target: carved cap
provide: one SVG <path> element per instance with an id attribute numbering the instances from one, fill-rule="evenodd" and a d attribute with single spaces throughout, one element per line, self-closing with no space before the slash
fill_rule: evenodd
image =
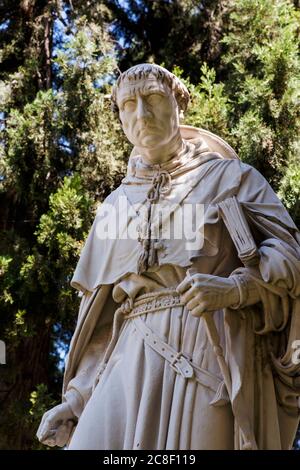
<path id="1" fill-rule="evenodd" d="M 189 101 L 189 93 L 186 87 L 180 79 L 163 67 L 155 64 L 143 63 L 134 66 L 125 71 L 119 76 L 115 85 L 113 86 L 111 100 L 112 98 L 112 108 L 114 112 L 118 113 L 117 96 L 117 89 L 124 83 L 136 82 L 144 80 L 158 80 L 168 85 L 173 93 L 180 109 L 180 110 L 185 111 Z"/>

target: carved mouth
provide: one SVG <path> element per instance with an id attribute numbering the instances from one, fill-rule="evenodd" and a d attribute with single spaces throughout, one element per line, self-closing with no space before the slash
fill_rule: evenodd
<path id="1" fill-rule="evenodd" d="M 152 127 L 151 125 L 151 127 L 147 126 L 148 127 L 144 127 L 139 130 L 139 134 L 143 134 L 148 133 L 153 134 L 151 133 L 156 133 L 158 129 L 156 127 Z"/>

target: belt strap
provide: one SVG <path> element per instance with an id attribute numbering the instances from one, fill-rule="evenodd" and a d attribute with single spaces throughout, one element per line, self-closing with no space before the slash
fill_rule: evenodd
<path id="1" fill-rule="evenodd" d="M 228 395 L 223 381 L 214 375 L 196 365 L 181 352 L 178 352 L 156 335 L 145 323 L 140 317 L 137 317 L 132 320 L 137 330 L 142 336 L 146 344 L 150 346 L 155 351 L 161 355 L 166 360 L 167 360 L 174 371 L 186 379 L 194 379 L 202 385 L 217 393 L 211 403 L 217 406 L 223 405 L 224 403 L 229 401 Z"/>

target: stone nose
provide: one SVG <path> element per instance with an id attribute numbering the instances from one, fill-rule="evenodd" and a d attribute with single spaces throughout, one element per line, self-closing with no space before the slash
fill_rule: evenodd
<path id="1" fill-rule="evenodd" d="M 144 97 L 137 97 L 137 119 L 146 119 L 152 116 L 152 115 L 146 102 L 143 98 Z"/>

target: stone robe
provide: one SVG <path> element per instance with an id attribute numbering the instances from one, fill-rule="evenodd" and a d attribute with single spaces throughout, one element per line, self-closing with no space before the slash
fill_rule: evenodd
<path id="1" fill-rule="evenodd" d="M 245 447 L 240 429 L 258 449 L 287 449 L 291 447 L 299 420 L 298 398 L 300 393 L 299 365 L 292 362 L 293 340 L 300 339 L 299 309 L 300 279 L 300 238 L 298 230 L 266 180 L 252 167 L 239 161 L 231 148 L 219 138 L 206 131 L 182 127 L 186 148 L 176 159 L 161 165 L 147 166 L 137 154 L 130 157 L 126 179 L 106 200 L 118 213 L 120 196 L 125 197 L 135 209 L 145 204 L 145 196 L 153 186 L 153 178 L 158 171 L 166 171 L 171 177 L 171 191 L 159 191 L 158 197 L 171 219 L 182 204 L 203 204 L 204 216 L 198 228 L 204 239 L 190 250 L 183 239 L 161 239 L 155 252 L 156 262 L 145 271 L 139 272 L 139 261 L 143 253 L 143 246 L 137 239 L 99 239 L 99 230 L 104 219 L 100 209 L 87 240 L 71 284 L 83 293 L 77 324 L 71 343 L 65 370 L 63 397 L 69 403 L 79 420 L 69 444 L 69 449 L 239 449 Z M 146 345 L 136 330 L 132 320 L 125 320 L 117 329 L 113 314 L 125 299 L 167 288 L 175 288 L 184 278 L 188 267 L 196 268 L 198 272 L 227 277 L 234 273 L 247 273 L 255 282 L 261 301 L 253 306 L 218 310 L 213 315 L 231 375 L 232 389 L 230 398 L 224 393 L 223 378 L 211 345 L 207 337 L 202 318 L 195 318 L 182 306 L 173 306 L 157 312 L 144 314 L 141 318 L 157 335 L 176 349 L 183 352 L 208 375 L 215 386 L 188 380 L 177 374 L 161 356 Z M 219 203 L 234 195 L 243 209 L 257 244 L 260 257 L 258 266 L 244 267 L 220 215 Z M 104 371 L 102 360 L 113 337 L 115 342 Z M 135 211 L 124 223 L 128 227 L 136 217 Z M 155 218 L 155 209 L 150 216 Z"/>

